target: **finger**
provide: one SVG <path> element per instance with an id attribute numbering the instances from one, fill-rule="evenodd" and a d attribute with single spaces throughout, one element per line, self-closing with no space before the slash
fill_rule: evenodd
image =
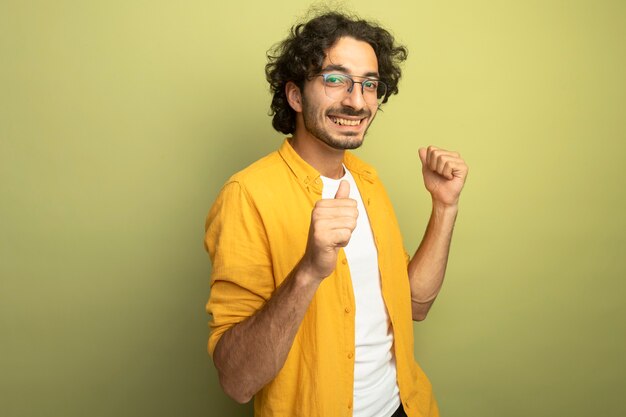
<path id="1" fill-rule="evenodd" d="M 448 179 L 452 179 L 451 171 L 452 172 L 451 166 L 453 163 L 453 157 L 446 155 L 440 155 L 437 161 L 437 165 L 436 172 Z"/>
<path id="2" fill-rule="evenodd" d="M 455 158 L 451 158 L 445 163 L 443 168 L 440 174 L 448 179 L 460 178 L 463 179 L 467 176 L 468 168 L 464 161 L 461 159 Z"/>
<path id="3" fill-rule="evenodd" d="M 315 209 L 325 208 L 326 209 L 330 209 L 346 207 L 351 207 L 356 208 L 357 204 L 356 200 L 348 198 L 344 198 L 340 199 L 322 199 L 318 200 L 315 204 Z"/>
<path id="4" fill-rule="evenodd" d="M 425 148 L 419 148 L 418 150 L 418 154 L 421 162 L 423 166 L 427 163 L 427 149 Z"/>
<path id="5" fill-rule="evenodd" d="M 440 150 L 433 153 L 432 163 L 429 166 L 432 170 L 442 174 L 446 163 L 453 162 L 453 163 L 464 162 L 461 158 L 457 157 L 455 153 L 443 151 Z"/>
<path id="6" fill-rule="evenodd" d="M 427 165 L 432 171 L 436 171 L 437 170 L 437 166 L 438 158 L 440 154 L 440 150 L 437 148 L 433 146 L 429 146 L 427 149 Z"/>
<path id="7" fill-rule="evenodd" d="M 458 152 L 445 150 L 431 145 L 426 148 L 426 156 L 425 160 L 429 166 L 434 167 L 430 165 L 436 160 L 443 156 L 455 158 L 460 158 L 460 154 Z"/>
<path id="8" fill-rule="evenodd" d="M 358 216 L 358 209 L 355 207 L 319 207 L 314 210 L 313 215 L 313 219 L 316 220 L 330 219 L 347 217 L 356 219 Z"/>
<path id="9" fill-rule="evenodd" d="M 349 242 L 353 231 L 343 228 L 345 229 L 340 229 L 334 230 L 332 234 L 332 238 L 333 246 L 338 247 L 346 247 Z"/>
<path id="10" fill-rule="evenodd" d="M 315 230 L 312 235 L 315 242 L 321 247 L 332 247 L 342 243 L 345 245 L 349 240 L 356 224 L 357 223 L 346 224 L 350 222 L 342 222 L 341 227 L 325 228 L 320 228 L 319 230 Z"/>
<path id="11" fill-rule="evenodd" d="M 452 169 L 451 173 L 453 177 L 460 178 L 464 180 L 465 180 L 468 174 L 469 169 L 465 161 L 459 158 L 458 160 L 454 160 L 450 162 L 450 165 Z"/>
<path id="12" fill-rule="evenodd" d="M 340 183 L 339 187 L 336 194 L 334 198 L 337 199 L 345 199 L 349 198 L 350 189 L 350 185 L 347 180 L 342 180 Z"/>
<path id="13" fill-rule="evenodd" d="M 331 231 L 344 229 L 352 231 L 355 229 L 357 222 L 356 218 L 352 217 L 341 217 L 343 218 L 329 219 L 324 221 L 318 225 L 320 231 L 327 230 L 325 231 L 331 232 Z"/>
<path id="14" fill-rule="evenodd" d="M 444 164 L 441 175 L 447 179 L 450 180 L 454 178 L 453 171 L 453 164 L 449 161 Z"/>

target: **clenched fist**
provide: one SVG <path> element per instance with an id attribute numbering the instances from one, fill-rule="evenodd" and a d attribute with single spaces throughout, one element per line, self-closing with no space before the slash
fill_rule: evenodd
<path id="1" fill-rule="evenodd" d="M 347 245 L 356 226 L 358 214 L 357 202 L 349 198 L 350 184 L 342 179 L 334 199 L 322 199 L 317 202 L 312 210 L 310 227 L 306 250 L 301 263 L 312 275 L 320 280 L 330 275 L 335 268 L 339 249 Z"/>
<path id="2" fill-rule="evenodd" d="M 434 201 L 449 206 L 453 206 L 457 204 L 468 173 L 468 167 L 465 162 L 457 152 L 453 152 L 441 149 L 433 146 L 419 149 L 419 156 L 422 163 L 422 172 L 426 189 L 429 191 Z"/>

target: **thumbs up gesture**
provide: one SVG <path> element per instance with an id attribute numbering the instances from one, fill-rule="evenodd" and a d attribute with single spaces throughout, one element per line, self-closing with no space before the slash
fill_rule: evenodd
<path id="1" fill-rule="evenodd" d="M 310 227 L 306 250 L 301 263 L 312 275 L 320 280 L 330 275 L 335 268 L 339 249 L 347 245 L 356 226 L 358 214 L 357 203 L 354 199 L 349 199 L 350 185 L 347 181 L 342 180 L 334 199 L 322 199 L 317 202 L 312 210 Z"/>

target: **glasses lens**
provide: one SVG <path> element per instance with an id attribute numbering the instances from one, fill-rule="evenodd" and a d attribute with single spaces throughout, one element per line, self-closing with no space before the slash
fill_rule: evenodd
<path id="1" fill-rule="evenodd" d="M 323 76 L 324 82 L 324 86 L 326 94 L 329 98 L 340 99 L 344 97 L 352 87 L 352 80 L 348 77 L 344 75 L 340 74 L 328 74 Z"/>
<path id="2" fill-rule="evenodd" d="M 341 100 L 351 93 L 355 82 L 350 76 L 342 74 L 322 74 L 325 92 L 328 97 L 337 100 Z M 361 85 L 363 97 L 366 101 L 380 105 L 386 94 L 387 90 L 385 83 L 379 80 L 371 79 L 363 79 L 365 80 L 356 82 Z"/>
<path id="3" fill-rule="evenodd" d="M 373 102 L 377 102 L 377 104 L 381 104 L 385 96 L 386 92 L 386 85 L 382 81 L 378 80 L 365 80 L 361 83 L 363 87 L 363 94 L 366 100 Z"/>

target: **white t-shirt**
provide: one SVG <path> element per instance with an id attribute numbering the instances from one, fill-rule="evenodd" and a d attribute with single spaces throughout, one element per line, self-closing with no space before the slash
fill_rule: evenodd
<path id="1" fill-rule="evenodd" d="M 378 265 L 377 251 L 367 213 L 357 186 L 350 172 L 344 167 L 345 173 L 343 178 L 335 180 L 321 176 L 324 186 L 321 198 L 330 199 L 334 198 L 341 180 L 347 180 L 350 184 L 350 198 L 357 200 L 358 215 L 356 227 L 348 244 L 344 249 L 350 271 L 353 286 L 356 307 L 355 316 L 355 355 L 353 417 L 389 417 L 400 406 L 399 389 L 397 384 L 395 359 L 392 348 L 393 342 L 393 333 L 391 323 L 383 300 Z"/>

